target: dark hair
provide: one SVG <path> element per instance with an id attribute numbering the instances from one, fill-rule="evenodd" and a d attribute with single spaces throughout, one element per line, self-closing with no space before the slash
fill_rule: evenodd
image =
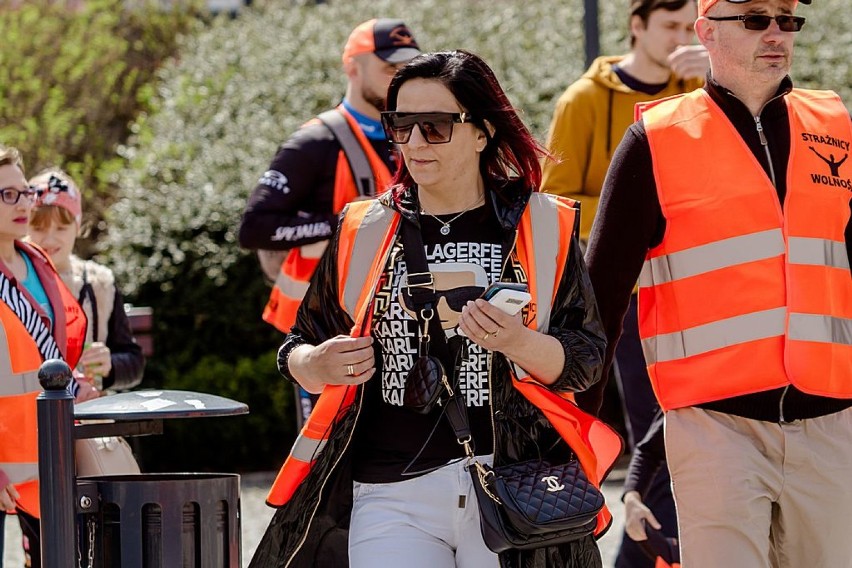
<path id="1" fill-rule="evenodd" d="M 630 16 L 628 21 L 630 22 L 634 16 L 638 16 L 646 27 L 651 13 L 659 10 L 676 11 L 681 9 L 689 2 L 695 2 L 698 0 L 632 0 L 630 7 Z M 631 33 L 631 48 L 635 46 L 636 37 Z"/>
<path id="2" fill-rule="evenodd" d="M 399 89 L 408 81 L 414 79 L 433 79 L 442 83 L 453 95 L 465 111 L 473 114 L 473 123 L 486 132 L 488 143 L 480 156 L 480 171 L 487 186 L 494 187 L 504 180 L 521 179 L 527 188 L 538 188 L 542 177 L 539 157 L 547 154 L 522 121 L 503 90 L 493 72 L 481 58 L 469 52 L 459 51 L 427 53 L 417 56 L 396 72 L 390 84 L 387 96 L 387 109 L 396 111 Z M 394 180 L 395 185 L 405 187 L 414 186 L 414 181 L 404 163 L 401 159 Z M 493 135 L 489 133 L 486 123 L 493 128 Z"/>

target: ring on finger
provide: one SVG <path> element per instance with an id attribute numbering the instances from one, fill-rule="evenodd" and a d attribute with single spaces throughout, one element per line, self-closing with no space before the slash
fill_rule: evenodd
<path id="1" fill-rule="evenodd" d="M 497 337 L 500 330 L 500 328 L 499 328 L 496 330 L 491 335 L 496 338 Z"/>
<path id="2" fill-rule="evenodd" d="M 347 370 L 347 376 L 354 376 L 355 374 L 355 372 L 354 365 L 350 364 L 348 364 L 346 368 Z"/>
<path id="3" fill-rule="evenodd" d="M 487 333 L 483 336 L 483 340 L 487 340 L 489 338 L 491 334 L 489 332 L 485 332 Z"/>

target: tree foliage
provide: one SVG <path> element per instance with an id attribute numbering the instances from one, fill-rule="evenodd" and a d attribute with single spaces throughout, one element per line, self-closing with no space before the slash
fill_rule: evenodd
<path id="1" fill-rule="evenodd" d="M 99 219 L 101 206 L 108 202 L 123 162 L 115 153 L 115 146 L 129 136 L 131 123 L 141 110 L 146 110 L 153 94 L 152 81 L 155 70 L 176 51 L 178 34 L 188 31 L 193 22 L 191 9 L 165 10 L 147 4 L 128 11 L 121 0 L 89 0 L 81 10 L 67 10 L 62 2 L 31 0 L 16 8 L 0 8 L 0 142 L 17 147 L 23 152 L 29 172 L 33 173 L 47 166 L 60 165 L 77 180 L 90 202 L 86 218 Z"/>

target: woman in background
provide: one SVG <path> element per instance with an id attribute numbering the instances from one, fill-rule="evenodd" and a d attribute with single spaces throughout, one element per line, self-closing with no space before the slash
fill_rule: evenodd
<path id="1" fill-rule="evenodd" d="M 30 240 L 44 249 L 50 257 L 63 281 L 71 290 L 86 314 L 89 324 L 86 334 L 86 346 L 80 359 L 80 371 L 99 389 L 126 390 L 138 385 L 142 379 L 145 362 L 140 346 L 136 344 L 123 305 L 123 298 L 115 283 L 111 269 L 90 260 L 83 261 L 72 253 L 77 238 L 80 234 L 82 213 L 81 195 L 78 187 L 66 173 L 58 169 L 49 169 L 31 179 L 30 184 L 38 195 L 30 221 Z"/>
<path id="2" fill-rule="evenodd" d="M 77 365 L 83 346 L 87 323 L 85 315 L 43 251 L 23 241 L 28 231 L 28 224 L 36 193 L 27 183 L 22 159 L 17 149 L 0 146 L 0 336 L 0 431 L 13 434 L 0 436 L 0 503 L 7 512 L 13 510 L 18 514 L 24 536 L 24 545 L 28 560 L 27 566 L 40 567 L 38 464 L 35 399 L 42 390 L 36 374 L 40 366 L 46 359 L 63 359 L 72 367 Z M 70 387 L 78 402 L 98 395 L 88 383 L 74 381 Z"/>

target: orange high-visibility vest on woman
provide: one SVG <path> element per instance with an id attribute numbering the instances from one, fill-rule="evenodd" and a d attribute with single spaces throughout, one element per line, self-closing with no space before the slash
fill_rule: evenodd
<path id="1" fill-rule="evenodd" d="M 341 226 L 337 259 L 339 282 L 338 303 L 354 320 L 352 336 L 364 336 L 370 334 L 373 298 L 399 226 L 400 215 L 376 201 L 350 203 Z M 519 225 L 517 243 L 518 258 L 527 275 L 534 308 L 527 326 L 545 333 L 548 329 L 551 309 L 569 252 L 576 212 L 573 201 L 548 194 L 533 193 Z M 511 365 L 516 379 L 511 382 L 529 401 L 540 409 L 577 455 L 591 481 L 598 487 L 622 450 L 621 440 L 608 426 L 580 410 L 574 403 L 571 393 L 558 394 L 546 388 L 517 366 Z M 283 506 L 307 476 L 318 455 L 323 451 L 335 419 L 341 417 L 355 400 L 357 387 L 327 385 L 279 473 L 266 500 L 273 506 Z M 597 533 L 602 532 L 611 522 L 610 512 L 605 507 L 598 517 Z"/>
<path id="2" fill-rule="evenodd" d="M 0 469 L 4 470 L 20 494 L 17 506 L 35 517 L 39 517 L 38 460 L 36 397 L 42 390 L 36 374 L 46 355 L 64 358 L 72 368 L 76 365 L 82 351 L 87 325 L 86 317 L 76 300 L 57 274 L 48 258 L 39 248 L 23 243 L 16 243 L 18 247 L 26 251 L 50 300 L 54 313 L 53 333 L 51 333 L 43 310 L 23 288 L 14 284 L 12 275 L 3 270 L 0 276 Z"/>
<path id="3" fill-rule="evenodd" d="M 645 107 L 642 114 L 652 156 L 656 184 L 666 228 L 662 243 L 648 252 L 640 279 L 639 326 L 648 370 L 660 405 L 668 410 L 792 385 L 806 393 L 837 398 L 852 398 L 852 279 L 844 232 L 850 220 L 852 163 L 844 164 L 852 139 L 849 113 L 835 93 L 824 91 L 794 90 L 785 97 L 791 129 L 788 172 L 775 172 L 787 179 L 783 208 L 772 182 L 726 116 L 705 91 L 701 90 Z"/>
<path id="4" fill-rule="evenodd" d="M 293 248 L 284 260 L 262 316 L 264 320 L 286 334 L 295 322 L 298 308 L 307 290 L 310 279 L 316 269 L 327 246 L 328 240 Z M 382 192 L 389 186 L 391 174 L 387 166 L 377 154 L 353 117 L 340 105 L 334 110 L 345 117 L 351 131 L 357 141 L 358 151 L 363 152 L 363 159 L 368 161 L 376 191 Z M 337 214 L 350 202 L 356 199 L 360 194 L 358 185 L 355 181 L 350 163 L 345 151 L 341 149 L 338 156 L 333 197 L 333 213 Z"/>

